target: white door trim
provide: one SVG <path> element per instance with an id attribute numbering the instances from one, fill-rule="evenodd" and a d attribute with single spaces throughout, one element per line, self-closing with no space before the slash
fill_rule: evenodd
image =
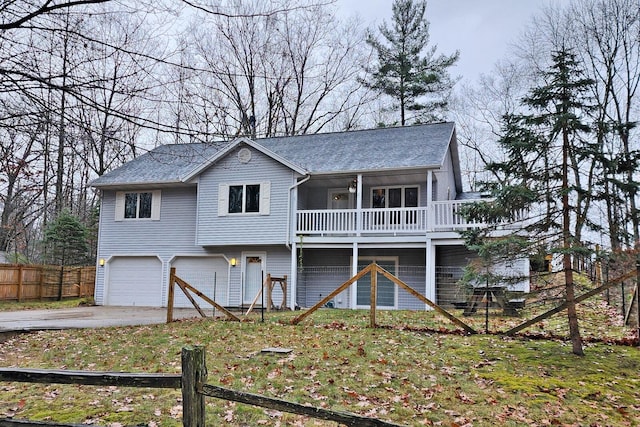
<path id="1" fill-rule="evenodd" d="M 266 275 L 266 265 L 267 251 L 250 251 L 244 252 L 244 250 L 241 254 L 241 278 L 242 286 L 241 295 L 240 299 L 242 304 L 250 304 L 252 301 L 245 300 L 245 281 L 247 265 L 246 260 L 250 257 L 259 257 L 261 260 L 261 268 L 264 275 Z M 256 296 L 250 296 L 249 298 L 253 298 Z"/>
<path id="2" fill-rule="evenodd" d="M 371 262 L 378 261 L 395 261 L 395 272 L 392 273 L 396 275 L 398 274 L 399 260 L 399 256 L 358 256 L 358 261 L 367 261 Z M 381 306 L 378 308 L 387 309 L 398 309 L 398 287 L 394 282 L 394 306 Z M 357 289 L 358 281 L 354 287 L 356 289 L 355 296 L 355 304 L 356 308 L 361 309 L 369 309 L 371 305 L 357 305 Z M 351 261 L 353 263 L 353 257 Z"/>

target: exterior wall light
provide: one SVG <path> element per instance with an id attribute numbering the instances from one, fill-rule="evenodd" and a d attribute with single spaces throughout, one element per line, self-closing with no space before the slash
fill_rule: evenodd
<path id="1" fill-rule="evenodd" d="M 351 193 L 356 193 L 357 189 L 357 183 L 358 185 L 357 178 L 354 178 L 350 183 L 348 187 L 348 191 Z"/>
<path id="2" fill-rule="evenodd" d="M 237 262 L 236 258 L 231 258 L 230 260 L 230 264 L 232 267 L 236 267 L 237 263 Z"/>
<path id="3" fill-rule="evenodd" d="M 100 267 L 104 267 L 105 263 L 105 259 L 104 258 L 100 258 L 99 261 L 99 265 Z"/>

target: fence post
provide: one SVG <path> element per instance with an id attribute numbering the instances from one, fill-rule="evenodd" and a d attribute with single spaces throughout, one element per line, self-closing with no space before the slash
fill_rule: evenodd
<path id="1" fill-rule="evenodd" d="M 266 279 L 266 280 L 263 284 L 264 287 L 266 284 L 266 308 L 267 312 L 271 312 L 272 292 L 272 285 L 273 285 L 270 272 L 269 274 L 268 272 Z"/>
<path id="2" fill-rule="evenodd" d="M 173 312 L 175 293 L 174 288 L 175 290 L 175 280 L 176 268 L 172 267 L 170 270 L 169 285 L 168 293 L 167 314 L 167 318 L 166 323 L 171 323 L 173 320 Z"/>
<path id="3" fill-rule="evenodd" d="M 377 297 L 377 283 L 378 265 L 374 263 L 374 268 L 371 269 L 370 278 L 370 328 L 376 328 L 376 319 Z"/>
<path id="4" fill-rule="evenodd" d="M 189 427 L 205 427 L 205 395 L 198 393 L 198 388 L 206 382 L 207 376 L 204 346 L 188 346 L 182 348 L 182 392 L 183 414 L 183 425 Z"/>

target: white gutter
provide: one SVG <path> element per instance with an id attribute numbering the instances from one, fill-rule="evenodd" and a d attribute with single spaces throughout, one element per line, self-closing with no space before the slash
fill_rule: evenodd
<path id="1" fill-rule="evenodd" d="M 290 240 L 291 232 L 290 228 L 291 224 L 291 211 L 290 213 L 291 205 L 291 193 L 293 189 L 306 182 L 312 177 L 308 175 L 300 181 L 297 181 L 296 183 L 289 187 L 288 191 L 287 218 L 287 231 L 286 240 L 285 244 L 288 249 L 291 250 Z"/>

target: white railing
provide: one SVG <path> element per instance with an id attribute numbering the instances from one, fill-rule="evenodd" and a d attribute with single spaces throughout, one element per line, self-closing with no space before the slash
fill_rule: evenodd
<path id="1" fill-rule="evenodd" d="M 310 210 L 297 212 L 297 234 L 303 234 L 348 233 L 355 233 L 357 229 L 357 210 Z"/>
<path id="2" fill-rule="evenodd" d="M 434 202 L 426 207 L 381 209 L 371 208 L 359 210 L 353 209 L 329 210 L 306 210 L 297 212 L 296 234 L 319 235 L 333 235 L 363 233 L 368 234 L 409 234 L 424 233 L 437 230 L 457 230 L 480 226 L 480 224 L 467 222 L 460 214 L 462 205 L 473 201 L 444 201 Z"/>
<path id="3" fill-rule="evenodd" d="M 481 226 L 482 224 L 467 221 L 461 213 L 463 205 L 473 203 L 473 201 L 435 201 L 430 204 L 433 210 L 433 221 L 432 225 L 434 230 L 451 229 L 458 230 Z"/>
<path id="4" fill-rule="evenodd" d="M 420 208 L 400 208 L 378 209 L 362 209 L 362 216 L 361 231 L 365 233 L 391 232 L 398 233 L 423 232 L 427 230 L 427 207 Z"/>

